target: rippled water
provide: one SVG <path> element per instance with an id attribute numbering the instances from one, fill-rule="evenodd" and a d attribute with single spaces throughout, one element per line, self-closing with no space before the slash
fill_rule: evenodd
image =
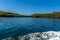
<path id="1" fill-rule="evenodd" d="M 60 19 L 55 19 L 41 18 L 0 18 L 0 39 L 3 39 L 8 37 L 17 36 L 19 35 L 22 36 L 32 33 L 40 32 L 53 31 L 60 31 Z"/>

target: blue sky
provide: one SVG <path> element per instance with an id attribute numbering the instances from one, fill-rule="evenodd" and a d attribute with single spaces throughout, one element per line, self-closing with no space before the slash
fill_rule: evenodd
<path id="1" fill-rule="evenodd" d="M 49 13 L 54 11 L 59 12 L 60 10 L 60 0 L 0 0 L 0 10 L 8 11 L 11 12 L 15 12 L 26 15 L 30 15 L 34 13 Z"/>

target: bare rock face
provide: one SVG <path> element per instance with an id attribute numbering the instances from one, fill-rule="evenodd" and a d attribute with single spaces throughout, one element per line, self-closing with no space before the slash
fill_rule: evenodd
<path id="1" fill-rule="evenodd" d="M 48 32 L 44 32 L 40 33 L 42 32 L 32 33 L 22 36 L 19 36 L 15 38 L 13 37 L 11 37 L 4 39 L 1 40 L 60 40 L 60 32 L 50 31 Z"/>

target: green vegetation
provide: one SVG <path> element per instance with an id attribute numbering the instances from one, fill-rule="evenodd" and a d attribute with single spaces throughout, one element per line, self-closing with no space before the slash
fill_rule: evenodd
<path id="1" fill-rule="evenodd" d="M 53 12 L 53 18 L 60 18 L 60 12 Z"/>
<path id="2" fill-rule="evenodd" d="M 41 14 L 36 13 L 31 15 L 31 16 L 26 15 L 22 15 L 15 13 L 10 12 L 0 11 L 0 17 L 28 17 L 39 18 L 60 18 L 60 12 L 56 12 L 45 14 L 39 13 Z"/>
<path id="3" fill-rule="evenodd" d="M 48 17 L 49 18 L 53 16 L 50 14 L 33 14 L 32 17 L 40 17 L 44 18 Z"/>
<path id="4" fill-rule="evenodd" d="M 3 11 L 0 11 L 0 17 L 20 17 L 22 15 L 15 13 L 7 12 Z"/>
<path id="5" fill-rule="evenodd" d="M 54 13 L 42 14 L 33 14 L 32 17 L 36 17 L 45 18 L 60 18 L 60 12 L 52 12 Z"/>

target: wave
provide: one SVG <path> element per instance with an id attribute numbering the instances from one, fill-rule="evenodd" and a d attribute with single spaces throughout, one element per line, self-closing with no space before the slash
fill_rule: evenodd
<path id="1" fill-rule="evenodd" d="M 57 31 L 48 31 L 46 32 L 41 32 L 31 33 L 23 36 L 11 37 L 4 39 L 1 40 L 60 40 L 60 31 L 55 32 Z"/>

